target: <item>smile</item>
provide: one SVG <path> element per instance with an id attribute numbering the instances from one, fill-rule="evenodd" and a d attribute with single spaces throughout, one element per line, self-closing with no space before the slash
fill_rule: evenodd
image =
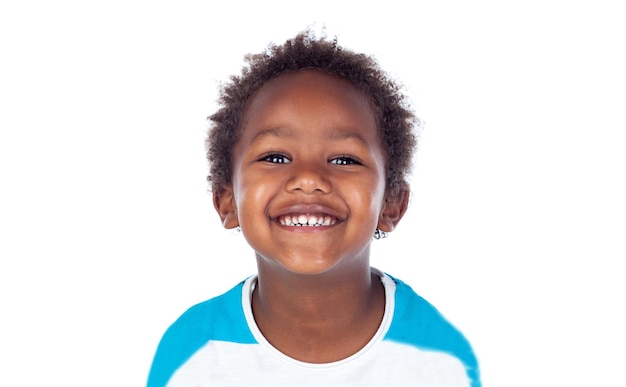
<path id="1" fill-rule="evenodd" d="M 278 217 L 277 220 L 281 225 L 288 226 L 301 226 L 312 227 L 329 226 L 334 225 L 337 221 L 335 217 L 324 215 L 301 214 L 297 215 L 287 215 Z"/>

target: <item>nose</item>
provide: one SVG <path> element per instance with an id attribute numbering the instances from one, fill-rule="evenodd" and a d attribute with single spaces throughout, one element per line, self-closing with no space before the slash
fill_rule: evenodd
<path id="1" fill-rule="evenodd" d="M 287 182 L 286 187 L 287 191 L 293 192 L 297 192 L 297 191 L 308 194 L 319 193 L 330 193 L 332 186 L 329 177 L 329 173 L 321 163 L 300 161 L 301 162 L 294 162 L 291 169 L 292 175 Z"/>

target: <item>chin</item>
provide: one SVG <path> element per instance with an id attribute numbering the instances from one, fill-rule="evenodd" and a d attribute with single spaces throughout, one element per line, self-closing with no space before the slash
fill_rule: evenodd
<path id="1" fill-rule="evenodd" d="M 321 275 L 326 273 L 332 271 L 335 266 L 326 264 L 308 264 L 304 265 L 296 265 L 282 266 L 292 274 L 301 275 Z"/>
<path id="2" fill-rule="evenodd" d="M 331 271 L 336 268 L 338 263 L 337 260 L 329 260 L 321 259 L 318 257 L 296 257 L 298 258 L 274 260 L 278 267 L 279 267 L 287 271 L 292 274 L 301 275 L 320 275 Z"/>

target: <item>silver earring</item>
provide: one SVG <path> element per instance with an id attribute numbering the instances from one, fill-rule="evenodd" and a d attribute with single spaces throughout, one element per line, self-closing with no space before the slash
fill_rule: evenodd
<path id="1" fill-rule="evenodd" d="M 241 233 L 241 228 L 240 226 L 236 226 L 235 230 L 237 233 Z"/>
<path id="2" fill-rule="evenodd" d="M 388 234 L 387 232 L 383 231 L 376 227 L 373 238 L 378 240 L 382 239 L 387 238 Z"/>

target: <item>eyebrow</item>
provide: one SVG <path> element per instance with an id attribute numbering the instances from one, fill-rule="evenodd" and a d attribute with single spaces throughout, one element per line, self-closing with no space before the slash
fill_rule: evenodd
<path id="1" fill-rule="evenodd" d="M 264 129 L 260 131 L 252 138 L 250 142 L 251 144 L 265 137 L 270 136 L 281 138 L 289 137 L 292 135 L 291 131 L 277 127 L 273 127 L 275 128 L 270 128 Z"/>
<path id="2" fill-rule="evenodd" d="M 368 142 L 360 135 L 359 134 L 349 130 L 338 130 L 338 131 L 330 133 L 327 137 L 328 139 L 335 140 L 350 139 L 354 139 L 368 146 Z"/>
<path id="3" fill-rule="evenodd" d="M 276 127 L 260 130 L 251 140 L 250 143 L 253 143 L 265 137 L 270 136 L 281 138 L 293 137 L 293 132 L 284 128 Z M 369 145 L 369 143 L 359 134 L 349 130 L 341 130 L 337 131 L 334 131 L 326 136 L 327 139 L 333 140 L 354 139 L 361 143 L 365 145 Z"/>

